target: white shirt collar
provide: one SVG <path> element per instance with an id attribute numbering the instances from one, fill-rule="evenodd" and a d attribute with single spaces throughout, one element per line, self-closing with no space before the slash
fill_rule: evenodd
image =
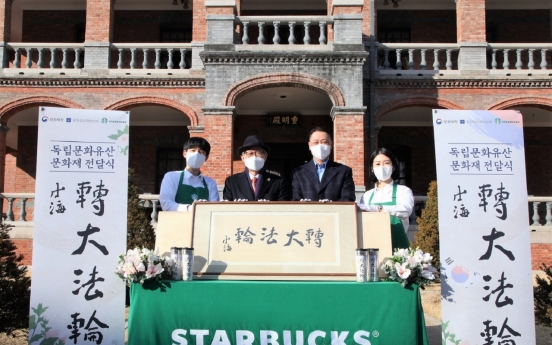
<path id="1" fill-rule="evenodd" d="M 184 169 L 184 180 L 195 179 L 201 179 L 203 178 L 201 172 L 200 172 L 198 176 L 193 175 L 193 174 L 186 169 Z"/>

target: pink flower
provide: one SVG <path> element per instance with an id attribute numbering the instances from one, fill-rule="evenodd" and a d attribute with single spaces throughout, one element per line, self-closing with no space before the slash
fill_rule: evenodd
<path id="1" fill-rule="evenodd" d="M 161 266 L 161 264 L 156 264 L 158 265 L 149 265 L 149 266 L 146 271 L 146 278 L 148 279 L 153 277 L 163 272 L 164 270 Z"/>
<path id="2" fill-rule="evenodd" d="M 405 263 L 402 264 L 396 263 L 395 266 L 398 276 L 403 279 L 407 279 L 410 275 L 411 274 L 411 270 L 406 267 L 408 265 Z"/>

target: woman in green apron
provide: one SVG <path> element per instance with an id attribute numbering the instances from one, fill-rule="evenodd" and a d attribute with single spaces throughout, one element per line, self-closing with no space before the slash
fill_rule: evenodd
<path id="1" fill-rule="evenodd" d="M 210 144 L 204 139 L 199 137 L 195 137 L 189 139 L 184 145 L 183 155 L 186 159 L 186 166 L 184 170 L 168 172 L 164 177 L 161 185 L 160 196 L 159 198 L 163 211 L 191 211 L 191 206 L 194 202 L 199 200 L 214 201 L 219 201 L 218 189 L 214 180 L 201 174 L 200 169 L 208 157 L 210 150 Z"/>
<path id="2" fill-rule="evenodd" d="M 371 177 L 375 183 L 375 187 L 364 194 L 358 204 L 361 209 L 366 211 L 377 212 L 385 211 L 390 213 L 391 234 L 393 251 L 398 248 L 409 248 L 410 244 L 406 233 L 409 225 L 409 218 L 412 212 L 414 204 L 414 198 L 412 192 L 408 187 L 396 184 L 392 181 L 398 178 L 399 174 L 398 161 L 390 150 L 383 148 L 379 148 L 371 155 L 370 159 Z"/>

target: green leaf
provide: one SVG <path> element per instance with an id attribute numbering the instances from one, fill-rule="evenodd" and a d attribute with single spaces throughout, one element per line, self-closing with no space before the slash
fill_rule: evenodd
<path id="1" fill-rule="evenodd" d="M 115 140 L 119 138 L 120 135 L 116 134 L 112 134 L 114 135 L 109 135 L 108 138 Z"/>
<path id="2" fill-rule="evenodd" d="M 34 329 L 32 330 L 36 329 L 37 325 L 36 320 L 36 316 L 34 315 L 30 315 L 29 320 L 29 329 Z"/>
<path id="3" fill-rule="evenodd" d="M 37 334 L 33 336 L 29 341 L 29 343 L 32 343 L 39 340 L 43 337 L 42 334 Z"/>
<path id="4" fill-rule="evenodd" d="M 43 308 L 42 303 L 39 303 L 37 307 L 38 308 L 31 308 L 35 313 L 36 314 L 39 316 L 43 313 L 49 308 L 47 307 Z"/>

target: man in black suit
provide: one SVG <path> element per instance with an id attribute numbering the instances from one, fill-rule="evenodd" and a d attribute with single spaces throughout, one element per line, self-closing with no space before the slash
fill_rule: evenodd
<path id="1" fill-rule="evenodd" d="M 238 148 L 238 152 L 246 168 L 243 172 L 235 174 L 226 178 L 223 193 L 223 199 L 230 201 L 239 200 L 252 201 L 263 200 L 276 201 L 289 200 L 289 196 L 283 180 L 280 176 L 267 172 L 264 168 L 264 164 L 270 151 L 270 147 L 265 144 L 257 135 L 251 135 L 245 139 L 243 146 Z"/>
<path id="2" fill-rule="evenodd" d="M 301 200 L 316 201 L 320 200 L 341 201 L 355 201 L 355 188 L 351 168 L 347 166 L 333 161 L 329 159 L 332 147 L 332 140 L 329 133 L 325 128 L 317 127 L 310 131 L 309 140 L 309 148 L 314 158 L 304 165 L 297 168 L 292 172 L 292 200 L 296 201 Z"/>

